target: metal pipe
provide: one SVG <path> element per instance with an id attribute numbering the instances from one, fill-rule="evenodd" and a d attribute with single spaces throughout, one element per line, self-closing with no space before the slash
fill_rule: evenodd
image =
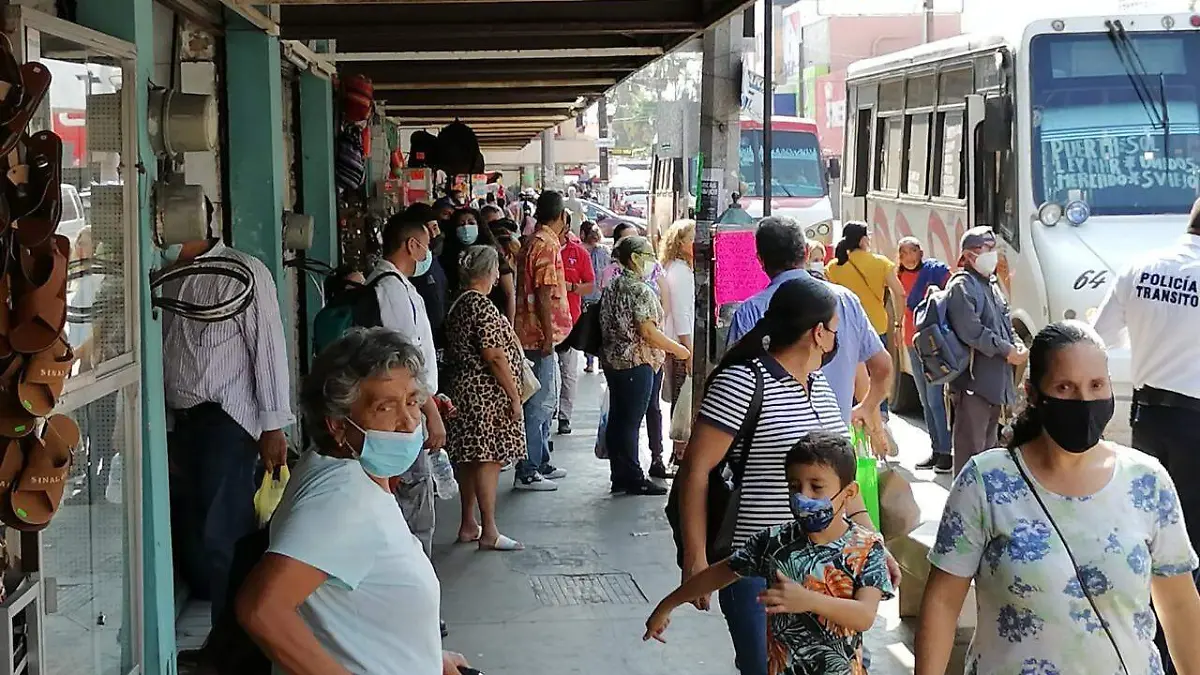
<path id="1" fill-rule="evenodd" d="M 350 52 L 334 54 L 334 59 L 339 62 L 353 61 L 361 62 L 424 61 L 476 61 L 518 59 L 557 59 L 614 57 L 661 56 L 665 51 L 660 47 L 606 47 L 602 48 L 532 49 L 500 50 L 434 51 Z"/>
<path id="2" fill-rule="evenodd" d="M 762 174 L 762 216 L 766 217 L 771 215 L 772 184 L 773 114 L 774 47 L 773 12 L 773 0 L 763 0 L 764 7 L 763 26 L 763 89 Z"/>

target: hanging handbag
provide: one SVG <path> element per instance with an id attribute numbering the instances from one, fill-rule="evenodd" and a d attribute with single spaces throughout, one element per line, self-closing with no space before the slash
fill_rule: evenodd
<path id="1" fill-rule="evenodd" d="M 760 365 L 750 363 L 754 372 L 755 388 L 742 422 L 732 441 L 725 458 L 710 471 L 707 483 L 706 507 L 707 515 L 706 549 L 709 562 L 721 560 L 730 555 L 739 506 L 742 483 L 754 432 L 762 409 L 764 386 L 764 377 Z M 671 528 L 677 554 L 675 559 L 682 570 L 684 551 L 682 522 L 679 493 L 681 481 L 675 480 L 672 485 L 666 508 L 666 515 Z"/>

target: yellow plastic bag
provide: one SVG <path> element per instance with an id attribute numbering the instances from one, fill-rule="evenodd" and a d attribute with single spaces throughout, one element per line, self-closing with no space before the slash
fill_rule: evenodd
<path id="1" fill-rule="evenodd" d="M 260 529 L 266 526 L 282 499 L 289 477 L 289 471 L 286 464 L 279 467 L 277 471 L 278 476 L 274 476 L 269 472 L 264 473 L 260 487 L 254 496 L 254 506 Z"/>

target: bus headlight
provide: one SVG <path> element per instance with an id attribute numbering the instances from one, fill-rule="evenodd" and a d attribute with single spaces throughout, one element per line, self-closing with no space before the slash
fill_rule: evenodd
<path id="1" fill-rule="evenodd" d="M 1075 226 L 1081 226 L 1090 216 L 1090 209 L 1086 203 L 1082 201 L 1077 200 L 1067 204 L 1065 211 L 1065 216 L 1068 222 Z"/>
<path id="2" fill-rule="evenodd" d="M 1046 202 L 1038 208 L 1038 219 L 1045 225 L 1053 227 L 1062 219 L 1063 213 L 1063 209 L 1059 204 L 1052 202 Z"/>

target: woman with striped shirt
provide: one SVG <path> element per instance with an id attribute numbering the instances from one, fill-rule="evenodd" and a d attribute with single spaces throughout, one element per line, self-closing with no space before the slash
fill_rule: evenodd
<path id="1" fill-rule="evenodd" d="M 837 297 L 827 284 L 811 279 L 798 279 L 784 283 L 774 295 L 763 318 L 746 336 L 730 348 L 708 381 L 679 475 L 684 548 L 683 581 L 709 566 L 706 544 L 708 527 L 719 527 L 721 523 L 708 523 L 705 503 L 710 472 L 726 457 L 750 406 L 760 374 L 763 387 L 757 423 L 750 432 L 733 539 L 734 550 L 759 530 L 792 521 L 785 467 L 786 452 L 802 437 L 815 429 L 848 435 L 836 397 L 820 370 L 837 352 Z M 757 596 L 767 588 L 765 580 L 745 577 L 719 592 L 719 601 L 733 641 L 738 668 L 742 675 L 767 675 L 766 614 Z M 846 508 L 854 521 L 871 527 L 860 496 Z M 708 609 L 708 597 L 695 602 L 699 609 Z"/>

